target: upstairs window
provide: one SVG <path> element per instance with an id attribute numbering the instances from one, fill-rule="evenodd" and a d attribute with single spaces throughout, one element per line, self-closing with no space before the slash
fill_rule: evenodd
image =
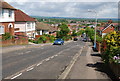
<path id="1" fill-rule="evenodd" d="M 12 17 L 12 10 L 9 10 L 9 17 Z"/>

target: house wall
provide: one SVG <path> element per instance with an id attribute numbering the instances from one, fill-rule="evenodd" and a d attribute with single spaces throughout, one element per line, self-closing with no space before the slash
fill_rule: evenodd
<path id="1" fill-rule="evenodd" d="M 0 9 L 0 22 L 14 22 L 15 21 L 14 16 L 14 10 L 11 10 L 12 14 L 11 12 L 11 17 L 9 17 L 9 11 L 10 9 Z M 4 10 L 4 14 L 2 11 Z"/>
<path id="2" fill-rule="evenodd" d="M 10 33 L 12 35 L 14 35 L 14 22 L 2 22 L 2 26 L 4 27 L 4 31 Z"/>
<path id="3" fill-rule="evenodd" d="M 25 32 L 28 37 L 35 37 L 35 22 L 15 22 L 15 28 L 19 28 L 20 29 L 14 32 Z"/>
<path id="4" fill-rule="evenodd" d="M 26 31 L 34 31 L 35 29 L 35 22 L 30 22 L 26 22 Z M 27 24 L 29 23 L 30 25 Z"/>
<path id="5" fill-rule="evenodd" d="M 26 28 L 26 22 L 15 22 L 15 28 L 19 28 L 20 29 L 14 32 L 25 32 Z"/>

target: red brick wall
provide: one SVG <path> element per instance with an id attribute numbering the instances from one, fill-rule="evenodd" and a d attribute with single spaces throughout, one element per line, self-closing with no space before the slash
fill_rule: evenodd
<path id="1" fill-rule="evenodd" d="M 27 37 L 19 36 L 18 35 L 18 39 L 15 38 L 3 41 L 0 41 L 0 44 L 3 46 L 16 45 L 24 44 L 28 44 L 28 38 Z"/>
<path id="2" fill-rule="evenodd" d="M 14 22 L 6 22 L 2 22 L 2 24 L 5 28 L 5 32 L 11 33 L 11 35 L 14 35 Z M 12 28 L 8 28 L 8 25 L 11 23 L 12 23 L 13 27 Z"/>

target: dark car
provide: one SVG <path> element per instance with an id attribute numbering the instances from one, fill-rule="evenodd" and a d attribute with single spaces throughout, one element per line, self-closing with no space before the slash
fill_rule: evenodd
<path id="1" fill-rule="evenodd" d="M 77 38 L 72 39 L 75 41 L 76 41 L 79 39 Z"/>
<path id="2" fill-rule="evenodd" d="M 64 40 L 60 39 L 56 39 L 53 44 L 54 45 L 63 45 L 64 44 Z"/>

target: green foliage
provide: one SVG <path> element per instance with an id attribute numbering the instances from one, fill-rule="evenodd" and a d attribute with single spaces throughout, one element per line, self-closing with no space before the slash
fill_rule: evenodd
<path id="1" fill-rule="evenodd" d="M 66 35 L 68 36 L 64 36 L 62 39 L 66 41 L 73 39 L 72 38 L 72 36 L 70 35 Z"/>
<path id="2" fill-rule="evenodd" d="M 92 35 L 93 37 L 95 33 L 93 28 L 91 28 L 87 27 L 85 31 L 85 32 L 87 35 L 88 36 L 92 39 Z"/>
<path id="3" fill-rule="evenodd" d="M 60 30 L 60 31 L 57 32 L 57 38 L 60 38 L 67 37 L 69 32 L 70 32 L 70 31 L 67 25 L 65 24 L 63 24 L 59 26 Z"/>
<path id="4" fill-rule="evenodd" d="M 101 43 L 103 40 L 103 38 L 101 36 L 97 35 L 96 36 L 96 41 Z M 94 41 L 94 37 L 95 39 L 94 34 L 91 38 L 92 41 Z"/>
<path id="5" fill-rule="evenodd" d="M 71 37 L 72 36 L 77 36 L 79 34 L 75 32 L 77 31 L 75 30 L 73 30 Z"/>
<path id="6" fill-rule="evenodd" d="M 86 30 L 81 30 L 77 32 L 78 36 L 86 32 L 84 31 Z"/>
<path id="7" fill-rule="evenodd" d="M 6 33 L 2 35 L 2 40 L 7 40 L 12 38 L 12 35 L 10 33 Z"/>
<path id="8" fill-rule="evenodd" d="M 115 31 L 113 32 L 112 32 L 108 34 L 104 37 L 104 41 L 105 40 L 107 45 L 107 49 L 104 50 L 106 51 L 102 53 L 104 53 L 103 56 L 102 56 L 105 62 L 110 62 L 111 63 L 112 62 L 117 63 L 118 61 L 117 60 L 113 59 L 115 55 L 116 57 L 119 53 L 120 54 L 120 33 Z M 118 56 L 119 58 L 118 60 L 120 60 L 120 58 L 120 56 Z"/>
<path id="9" fill-rule="evenodd" d="M 33 40 L 29 39 L 29 42 L 32 42 L 37 44 L 41 43 L 52 42 L 55 40 L 55 37 L 48 34 L 44 34 L 44 35 L 40 37 L 36 40 Z"/>
<path id="10" fill-rule="evenodd" d="M 43 42 L 47 41 L 46 35 L 45 37 L 44 35 L 38 38 L 38 40 L 39 42 L 43 41 Z"/>

